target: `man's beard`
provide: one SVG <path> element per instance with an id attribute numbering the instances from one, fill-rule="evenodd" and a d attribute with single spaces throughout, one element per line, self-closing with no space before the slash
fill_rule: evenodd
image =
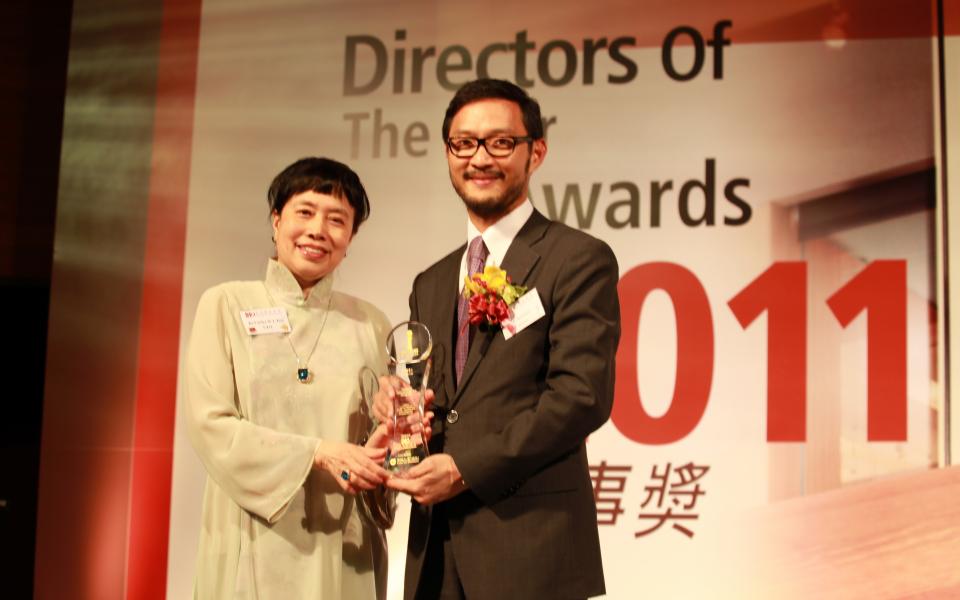
<path id="1" fill-rule="evenodd" d="M 466 190 L 466 181 L 463 177 L 458 180 L 451 177 L 452 182 L 456 192 L 470 212 L 486 220 L 497 219 L 507 214 L 517 201 L 526 197 L 529 177 L 526 177 L 505 189 L 503 193 L 491 198 L 487 197 L 483 198 L 470 196 Z M 529 176 L 529 157 L 525 167 L 525 173 Z M 502 172 L 494 171 L 492 172 L 502 177 Z"/>

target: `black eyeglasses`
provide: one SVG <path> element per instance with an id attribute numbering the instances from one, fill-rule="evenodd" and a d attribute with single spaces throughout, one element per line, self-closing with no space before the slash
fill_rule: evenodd
<path id="1" fill-rule="evenodd" d="M 469 158 L 474 156 L 482 145 L 490 156 L 500 158 L 510 156 L 514 151 L 518 143 L 531 142 L 535 139 L 528 136 L 516 136 L 499 135 L 487 138 L 465 137 L 450 137 L 446 142 L 449 151 L 455 156 L 461 158 Z"/>

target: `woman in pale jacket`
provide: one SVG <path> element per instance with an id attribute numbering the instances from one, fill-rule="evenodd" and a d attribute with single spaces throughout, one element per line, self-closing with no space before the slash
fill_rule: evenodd
<path id="1" fill-rule="evenodd" d="M 393 503 L 381 486 L 389 475 L 382 467 L 388 430 L 383 425 L 371 434 L 369 410 L 362 398 L 358 375 L 365 367 L 382 374 L 386 366 L 384 341 L 390 328 L 385 315 L 370 303 L 334 290 L 333 274 L 370 209 L 367 196 L 358 176 L 344 164 L 324 158 L 304 158 L 287 167 L 274 180 L 267 192 L 277 257 L 268 260 L 264 280 L 225 282 L 206 291 L 200 299 L 187 354 L 186 413 L 190 438 L 207 471 L 195 592 L 199 599 L 372 599 L 385 597 L 386 555 L 384 534 L 369 517 L 372 512 L 389 523 Z"/>

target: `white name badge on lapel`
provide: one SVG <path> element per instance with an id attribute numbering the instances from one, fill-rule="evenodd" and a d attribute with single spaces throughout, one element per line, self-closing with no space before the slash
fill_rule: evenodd
<path id="1" fill-rule="evenodd" d="M 289 333 L 291 329 L 285 308 L 281 307 L 272 307 L 247 310 L 241 310 L 240 315 L 245 328 L 249 335 L 255 335 L 279 333 Z"/>
<path id="2" fill-rule="evenodd" d="M 501 327 L 505 339 L 508 340 L 515 335 L 545 315 L 545 311 L 538 293 L 535 287 L 523 294 L 510 308 L 511 317 L 502 322 Z"/>

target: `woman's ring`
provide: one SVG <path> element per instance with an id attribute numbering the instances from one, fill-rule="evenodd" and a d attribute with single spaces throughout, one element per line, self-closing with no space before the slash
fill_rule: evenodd
<path id="1" fill-rule="evenodd" d="M 350 479 L 350 472 L 347 470 L 342 470 L 340 474 L 340 477 L 345 481 L 349 481 Z"/>

